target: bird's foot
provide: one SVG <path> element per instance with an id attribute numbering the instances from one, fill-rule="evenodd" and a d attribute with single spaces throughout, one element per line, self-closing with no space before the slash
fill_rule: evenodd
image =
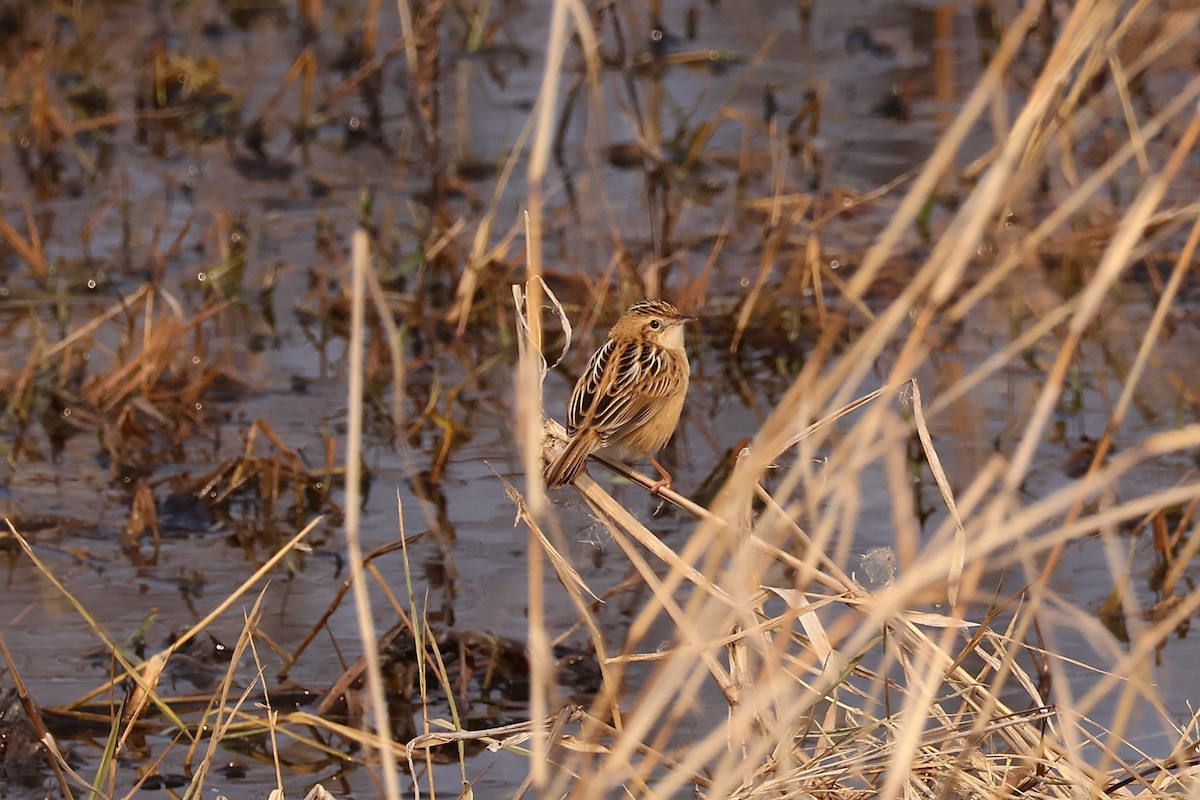
<path id="1" fill-rule="evenodd" d="M 660 496 L 663 489 L 671 490 L 673 482 L 672 477 L 668 471 L 655 459 L 653 455 L 647 454 L 649 459 L 660 475 L 660 479 L 650 486 L 650 493 L 655 496 Z"/>

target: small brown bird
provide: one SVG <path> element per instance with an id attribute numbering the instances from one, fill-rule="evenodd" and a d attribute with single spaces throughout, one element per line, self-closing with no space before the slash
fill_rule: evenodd
<path id="1" fill-rule="evenodd" d="M 655 494 L 672 484 L 672 477 L 652 455 L 666 444 L 677 427 L 689 383 L 690 367 L 684 346 L 684 324 L 695 319 L 681 314 L 675 307 L 663 301 L 651 300 L 635 303 L 611 328 L 606 342 L 593 354 L 572 392 L 567 419 L 568 444 L 544 472 L 548 488 L 570 483 L 583 468 L 588 456 L 602 449 L 610 449 L 624 461 L 645 455 L 662 476 L 651 489 Z"/>

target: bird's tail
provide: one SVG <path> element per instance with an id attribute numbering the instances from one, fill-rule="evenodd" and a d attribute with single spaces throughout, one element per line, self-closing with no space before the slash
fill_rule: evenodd
<path id="1" fill-rule="evenodd" d="M 583 468 L 588 457 L 600 447 L 600 437 L 593 431 L 580 431 L 570 439 L 565 447 L 546 469 L 545 480 L 547 487 L 552 488 L 564 485 L 571 482 Z"/>

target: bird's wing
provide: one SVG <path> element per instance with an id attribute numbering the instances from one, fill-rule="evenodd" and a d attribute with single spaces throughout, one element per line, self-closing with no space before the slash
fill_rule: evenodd
<path id="1" fill-rule="evenodd" d="M 568 431 L 573 434 L 576 429 L 589 428 L 600 434 L 602 445 L 617 440 L 646 423 L 666 399 L 677 390 L 681 373 L 666 350 L 654 345 L 633 341 L 619 341 L 610 339 L 593 355 L 573 391 L 568 412 Z"/>

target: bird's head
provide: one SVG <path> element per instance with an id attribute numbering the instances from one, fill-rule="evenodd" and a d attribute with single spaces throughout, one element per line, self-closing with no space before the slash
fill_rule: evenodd
<path id="1" fill-rule="evenodd" d="M 620 317 L 610 332 L 610 338 L 632 338 L 650 342 L 668 349 L 682 349 L 684 345 L 684 324 L 696 318 L 682 314 L 672 305 L 662 300 L 646 300 L 633 305 Z"/>

